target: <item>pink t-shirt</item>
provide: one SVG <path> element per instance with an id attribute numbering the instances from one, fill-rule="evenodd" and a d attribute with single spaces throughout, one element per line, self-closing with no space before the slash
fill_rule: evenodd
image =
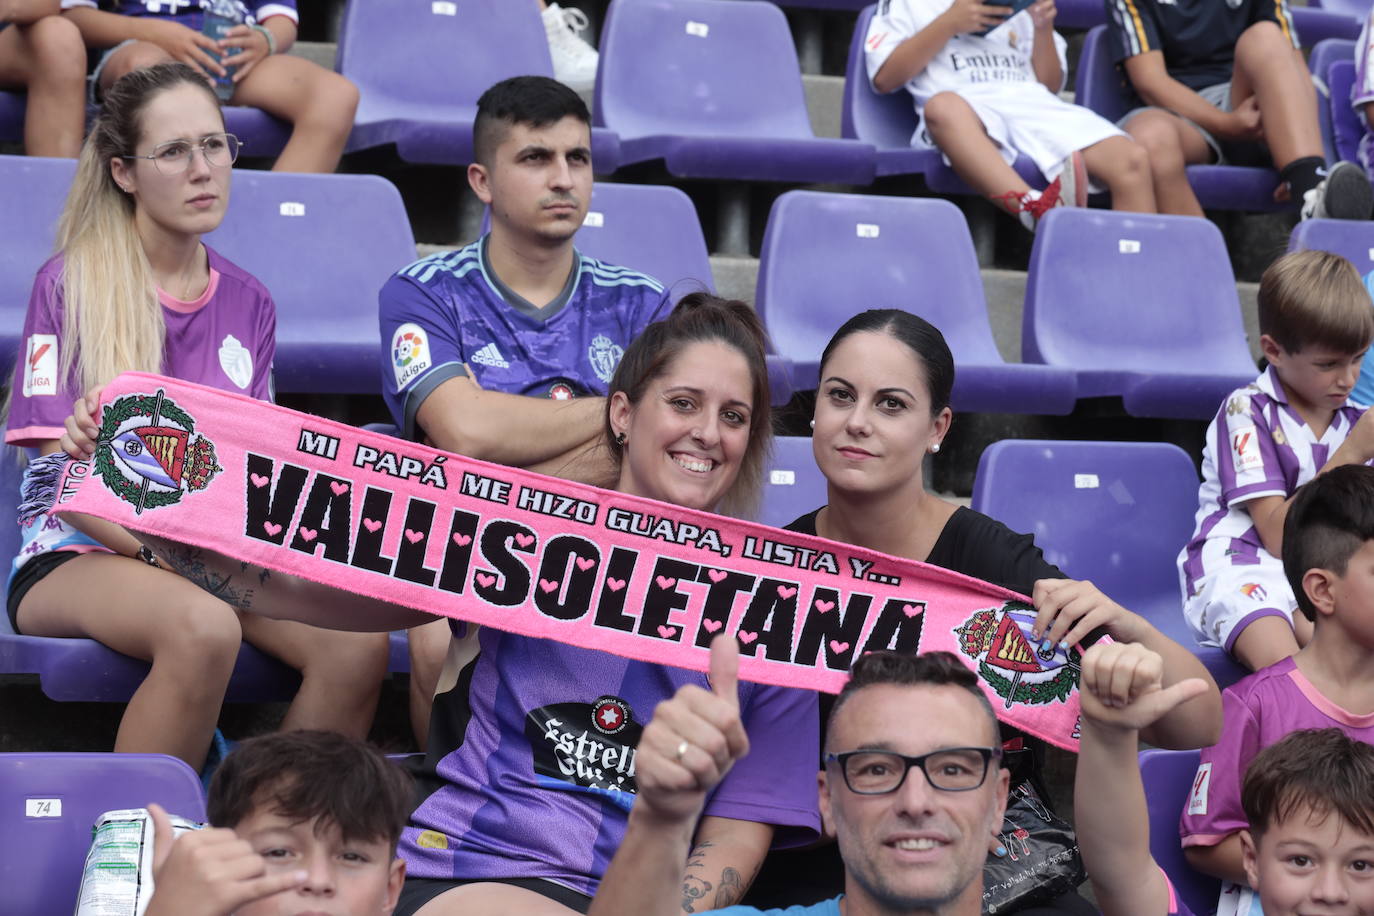
<path id="1" fill-rule="evenodd" d="M 1250 676 L 1223 691 L 1223 733 L 1217 745 L 1201 750 L 1200 762 L 1180 825 L 1183 846 L 1213 846 L 1231 834 L 1248 826 L 1241 803 L 1241 784 L 1248 764 L 1259 751 L 1299 729 L 1336 727 L 1358 740 L 1374 744 L 1374 715 L 1355 715 L 1331 702 L 1300 672 L 1291 656 Z"/>

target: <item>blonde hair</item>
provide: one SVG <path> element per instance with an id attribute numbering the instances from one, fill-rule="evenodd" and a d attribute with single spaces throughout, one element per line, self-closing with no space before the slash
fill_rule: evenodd
<path id="1" fill-rule="evenodd" d="M 83 146 L 76 171 L 57 229 L 56 247 L 64 254 L 61 281 L 64 312 L 60 370 L 63 378 L 78 382 L 80 392 L 104 384 L 123 371 L 161 372 L 166 331 L 154 276 L 134 224 L 135 201 L 116 184 L 110 169 L 112 159 L 133 154 L 141 138 L 141 113 L 157 94 L 184 84 L 200 87 L 218 108 L 218 100 L 204 78 L 185 64 L 166 63 L 130 72 L 105 92 L 103 108 Z"/>
<path id="2" fill-rule="evenodd" d="M 1345 258 L 1327 251 L 1305 250 L 1286 254 L 1274 262 L 1262 275 L 1258 296 L 1258 314 L 1261 333 L 1269 336 L 1288 353 L 1298 353 L 1307 345 L 1323 346 L 1342 353 L 1354 354 L 1367 350 L 1374 335 L 1374 311 L 1369 294 L 1356 268 Z"/>

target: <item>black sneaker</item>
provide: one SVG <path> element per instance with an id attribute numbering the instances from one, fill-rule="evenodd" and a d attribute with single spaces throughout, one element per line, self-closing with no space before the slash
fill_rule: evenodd
<path id="1" fill-rule="evenodd" d="M 1369 220 L 1374 209 L 1374 189 L 1363 169 L 1357 164 L 1347 161 L 1340 161 L 1330 168 L 1325 177 L 1317 186 L 1305 193 L 1301 211 L 1301 220 L 1319 218 L 1353 220 Z"/>

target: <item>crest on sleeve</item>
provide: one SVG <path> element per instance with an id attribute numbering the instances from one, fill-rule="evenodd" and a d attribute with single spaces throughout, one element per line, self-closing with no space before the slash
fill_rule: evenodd
<path id="1" fill-rule="evenodd" d="M 1252 423 L 1231 427 L 1230 440 L 1234 470 L 1238 474 L 1248 471 L 1262 468 L 1263 461 L 1258 442 L 1256 427 Z"/>
<path id="2" fill-rule="evenodd" d="M 135 394 L 118 398 L 104 408 L 94 461 L 96 470 L 109 490 L 121 499 L 133 505 L 136 513 L 178 503 L 183 495 L 204 489 L 222 468 L 217 465 L 214 444 L 204 436 L 195 434 L 195 420 L 159 389 L 155 395 Z"/>
<path id="3" fill-rule="evenodd" d="M 392 365 L 395 375 L 397 389 L 402 390 L 432 365 L 432 356 L 425 331 L 417 324 L 408 322 L 400 325 L 393 334 L 391 351 Z"/>

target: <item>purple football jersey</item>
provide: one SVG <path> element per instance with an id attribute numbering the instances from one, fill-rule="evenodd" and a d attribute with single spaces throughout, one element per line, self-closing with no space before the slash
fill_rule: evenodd
<path id="1" fill-rule="evenodd" d="M 435 697 L 427 754 L 418 781 L 420 798 L 399 846 L 410 876 L 434 878 L 543 878 L 591 896 L 620 843 L 636 791 L 635 754 L 642 729 L 658 704 L 688 682 L 707 688 L 706 675 L 484 628 L 455 642 L 468 659 L 453 688 Z M 741 714 L 752 748 L 709 797 L 703 814 L 776 825 L 775 846 L 796 845 L 814 839 L 819 828 L 816 782 L 819 749 L 817 698 L 813 692 L 740 682 Z"/>
<path id="2" fill-rule="evenodd" d="M 1374 744 L 1374 715 L 1356 715 L 1338 706 L 1321 694 L 1290 657 L 1251 675 L 1223 691 L 1223 732 L 1219 743 L 1201 751 L 1200 763 L 1179 828 L 1184 846 L 1214 845 L 1248 825 L 1241 803 L 1241 785 L 1247 766 L 1259 751 L 1299 729 L 1337 727 L 1355 739 Z"/>
<path id="3" fill-rule="evenodd" d="M 200 0 L 115 0 L 112 12 L 127 16 L 171 19 L 196 31 L 201 29 L 204 16 Z M 256 3 L 247 0 L 243 4 L 248 11 L 248 21 L 260 23 L 273 16 L 285 16 L 295 23 L 299 22 L 296 0 L 272 0 L 268 2 Z M 61 9 L 84 8 L 99 8 L 98 0 L 62 0 Z"/>
<path id="4" fill-rule="evenodd" d="M 275 307 L 269 293 L 260 282 L 206 245 L 211 278 L 202 296 L 187 303 L 158 290 L 166 329 L 162 374 L 264 400 L 271 400 L 271 372 L 275 349 Z M 60 437 L 75 402 L 82 394 L 78 380 L 61 375 L 64 308 L 62 296 L 62 254 L 43 264 L 36 277 L 23 328 L 23 345 L 12 382 L 12 401 L 5 442 L 28 448 Z M 11 569 L 17 569 L 35 556 L 56 549 L 80 550 L 103 549 L 94 541 L 54 516 L 42 515 L 21 529 L 24 544 Z"/>
<path id="5" fill-rule="evenodd" d="M 489 266 L 485 237 L 459 250 L 431 255 L 394 273 L 380 293 L 381 370 L 384 397 L 405 438 L 416 438 L 415 415 L 424 399 L 446 379 L 468 374 L 484 389 L 522 395 L 560 399 L 604 394 L 625 348 L 667 305 L 662 285 L 648 276 L 574 252 L 574 266 L 560 295 L 543 307 L 533 305 L 505 286 Z"/>

